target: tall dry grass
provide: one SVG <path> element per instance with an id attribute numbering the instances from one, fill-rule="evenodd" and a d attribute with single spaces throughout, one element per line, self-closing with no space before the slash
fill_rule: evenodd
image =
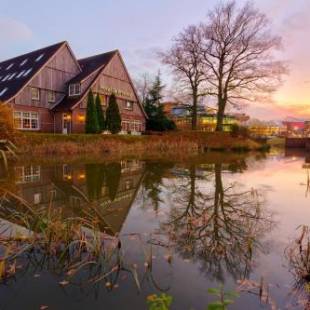
<path id="1" fill-rule="evenodd" d="M 249 139 L 241 138 L 235 138 L 226 133 L 181 132 L 176 132 L 162 135 L 140 136 L 104 135 L 68 135 L 70 136 L 47 134 L 28 134 L 19 139 L 19 145 L 22 153 L 42 157 L 74 155 L 81 156 L 86 155 L 109 156 L 122 156 L 149 157 L 150 155 L 157 156 L 194 156 L 207 149 L 214 150 L 257 150 L 261 148 L 260 144 Z"/>

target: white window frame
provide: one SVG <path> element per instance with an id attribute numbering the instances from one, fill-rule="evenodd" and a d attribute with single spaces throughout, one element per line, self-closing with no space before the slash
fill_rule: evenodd
<path id="1" fill-rule="evenodd" d="M 30 89 L 31 93 L 31 100 L 34 100 L 39 101 L 40 99 L 40 89 L 35 87 L 31 87 Z M 33 91 L 37 91 L 37 96 L 34 96 Z"/>
<path id="2" fill-rule="evenodd" d="M 134 102 L 132 101 L 126 101 L 125 104 L 125 109 L 128 110 L 133 111 L 134 106 Z"/>
<path id="3" fill-rule="evenodd" d="M 42 193 L 38 192 L 39 193 L 34 193 L 33 198 L 33 203 L 36 205 L 41 203 L 42 201 Z"/>
<path id="4" fill-rule="evenodd" d="M 15 172 L 17 176 L 17 179 L 16 184 L 20 184 L 29 183 L 39 182 L 41 178 L 41 171 L 40 166 L 35 166 L 29 165 L 31 166 L 20 166 L 15 168 Z"/>
<path id="5" fill-rule="evenodd" d="M 23 130 L 36 131 L 40 129 L 39 114 L 38 112 L 28 111 L 14 111 L 13 114 L 14 123 L 14 127 L 17 129 Z M 29 123 L 29 127 L 25 126 L 24 127 L 25 122 Z M 37 126 L 33 126 L 34 124 L 34 120 Z M 18 123 L 17 121 L 18 119 Z"/>
<path id="6" fill-rule="evenodd" d="M 47 95 L 48 104 L 49 103 L 55 103 L 56 99 L 56 95 L 55 91 L 51 90 L 48 90 Z"/>
<path id="7" fill-rule="evenodd" d="M 69 96 L 73 96 L 80 95 L 81 93 L 81 87 L 80 83 L 73 83 L 75 84 L 70 84 L 69 87 Z"/>

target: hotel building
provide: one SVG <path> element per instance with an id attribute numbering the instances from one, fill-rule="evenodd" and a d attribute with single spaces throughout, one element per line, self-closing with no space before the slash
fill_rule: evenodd
<path id="1" fill-rule="evenodd" d="M 0 62 L 0 101 L 11 106 L 13 110 L 15 127 L 21 130 L 55 133 L 83 133 L 85 126 L 87 96 L 90 90 L 96 95 L 100 95 L 103 109 L 107 108 L 110 94 L 115 93 L 121 116 L 123 132 L 140 133 L 144 131 L 146 116 L 126 67 L 119 51 L 117 50 L 77 60 L 68 43 L 64 41 L 5 61 Z"/>

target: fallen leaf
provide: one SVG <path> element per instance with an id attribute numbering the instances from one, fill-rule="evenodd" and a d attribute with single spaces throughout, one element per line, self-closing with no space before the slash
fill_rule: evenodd
<path id="1" fill-rule="evenodd" d="M 64 280 L 58 283 L 61 285 L 64 286 L 69 284 L 69 281 Z"/>

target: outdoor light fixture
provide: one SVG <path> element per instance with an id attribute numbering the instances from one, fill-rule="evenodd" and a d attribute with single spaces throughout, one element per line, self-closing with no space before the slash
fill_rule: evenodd
<path id="1" fill-rule="evenodd" d="M 85 116 L 83 115 L 79 115 L 78 118 L 78 120 L 82 122 L 85 121 Z"/>

